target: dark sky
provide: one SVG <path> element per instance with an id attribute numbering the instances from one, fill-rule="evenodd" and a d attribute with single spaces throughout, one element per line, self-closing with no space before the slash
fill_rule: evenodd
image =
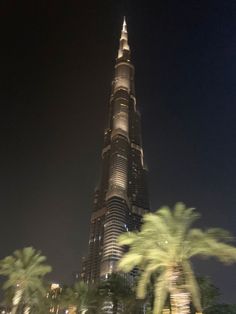
<path id="1" fill-rule="evenodd" d="M 20 1 L 8 1 L 1 11 L 1 91 L 0 95 L 1 109 L 0 119 L 1 131 L 0 195 L 1 223 L 0 234 L 1 244 L 0 259 L 18 248 L 31 245 L 43 252 L 54 269 L 51 279 L 69 282 L 72 278 L 72 272 L 79 268 L 81 256 L 86 254 L 93 192 L 98 181 L 101 163 L 100 158 L 114 63 L 117 52 L 123 14 L 127 16 L 129 39 L 132 52 L 132 59 L 136 68 L 136 82 L 137 100 L 142 116 L 143 137 L 145 158 L 149 168 L 149 184 L 151 204 L 153 209 L 165 204 L 172 206 L 176 201 L 184 201 L 187 205 L 196 207 L 202 215 L 200 226 L 204 228 L 216 226 L 225 228 L 236 234 L 236 145 L 236 77 L 236 2 L 232 0 L 162 0 L 150 2 L 123 1 Z M 233 303 L 236 289 L 235 266 L 224 266 L 212 261 L 195 261 L 195 269 L 198 274 L 209 274 L 222 292 L 224 301 Z"/>

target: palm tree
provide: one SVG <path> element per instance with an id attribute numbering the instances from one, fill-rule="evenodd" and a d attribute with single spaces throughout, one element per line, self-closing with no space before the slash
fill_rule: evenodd
<path id="1" fill-rule="evenodd" d="M 118 312 L 122 311 L 122 313 L 129 313 L 129 314 L 133 313 L 136 304 L 135 295 L 129 285 L 127 280 L 122 276 L 116 273 L 112 273 L 107 279 L 101 282 L 98 288 L 99 294 L 102 299 L 103 308 L 106 306 L 112 307 L 112 312 L 115 314 Z"/>
<path id="2" fill-rule="evenodd" d="M 205 277 L 197 277 L 197 281 L 200 289 L 201 295 L 201 303 L 203 310 L 204 313 L 210 308 L 216 304 L 219 299 L 220 295 L 221 295 L 219 289 L 214 285 L 209 277 L 203 276 Z"/>
<path id="3" fill-rule="evenodd" d="M 96 294 L 94 288 L 90 287 L 85 283 L 81 281 L 77 281 L 72 287 L 68 287 L 63 290 L 62 291 L 61 300 L 61 304 L 63 308 L 76 308 L 76 313 L 79 313 L 84 314 L 93 309 L 96 308 L 97 302 Z"/>
<path id="4" fill-rule="evenodd" d="M 12 305 L 12 314 L 16 313 L 20 303 L 24 303 L 24 313 L 26 314 L 30 312 L 30 303 L 29 299 L 31 295 L 35 295 L 36 291 L 38 293 L 44 294 L 45 292 L 42 282 L 44 276 L 51 271 L 51 267 L 45 264 L 46 257 L 41 255 L 41 251 L 37 251 L 31 247 L 26 247 L 21 250 L 17 250 L 10 256 L 5 257 L 4 259 L 0 261 L 0 275 L 8 277 L 3 286 L 4 291 L 9 289 L 13 291 Z"/>
<path id="5" fill-rule="evenodd" d="M 118 241 L 120 245 L 129 247 L 129 251 L 125 253 L 118 265 L 119 269 L 125 272 L 129 272 L 137 265 L 140 270 L 140 276 L 137 288 L 137 297 L 143 299 L 146 295 L 146 287 L 152 275 L 157 273 L 155 284 L 153 314 L 160 314 L 170 293 L 170 298 L 172 313 L 177 314 L 186 314 L 190 313 L 189 305 L 191 296 L 194 305 L 198 312 L 202 312 L 199 289 L 192 268 L 190 260 L 193 256 L 208 257 L 212 256 L 217 258 L 224 263 L 231 263 L 236 261 L 236 248 L 226 242 L 233 239 L 226 230 L 218 229 L 209 229 L 205 231 L 190 227 L 200 216 L 193 208 L 188 208 L 182 203 L 177 203 L 172 211 L 167 207 L 160 208 L 157 212 L 144 215 L 143 220 L 143 224 L 140 232 L 129 232 L 121 235 Z"/>

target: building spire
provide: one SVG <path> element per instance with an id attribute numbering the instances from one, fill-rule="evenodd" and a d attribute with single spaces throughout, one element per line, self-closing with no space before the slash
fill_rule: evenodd
<path id="1" fill-rule="evenodd" d="M 120 40 L 120 44 L 118 52 L 118 59 L 119 59 L 123 57 L 128 57 L 129 59 L 130 49 L 128 43 L 128 36 L 126 20 L 125 16 L 124 16 L 122 29 L 121 34 Z"/>
<path id="2" fill-rule="evenodd" d="M 123 23 L 123 27 L 122 31 L 125 32 L 127 32 L 127 28 L 126 19 L 124 15 Z"/>

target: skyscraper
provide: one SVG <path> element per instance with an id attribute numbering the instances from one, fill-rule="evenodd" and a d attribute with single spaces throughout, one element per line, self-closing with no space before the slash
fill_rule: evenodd
<path id="1" fill-rule="evenodd" d="M 143 153 L 141 137 L 140 116 L 136 103 L 134 81 L 134 67 L 131 62 L 126 21 L 124 19 L 116 62 L 111 92 L 107 125 L 104 134 L 104 145 L 102 151 L 102 173 L 99 188 L 95 191 L 94 200 L 94 206 L 91 218 L 88 255 L 84 262 L 83 272 L 82 273 L 85 280 L 91 282 L 107 276 L 116 271 L 116 264 L 123 254 L 123 248 L 117 245 L 117 237 L 122 233 L 128 230 L 138 230 L 140 226 L 142 215 L 149 210 L 149 205 L 147 189 L 146 176 L 147 172 L 143 160 Z"/>

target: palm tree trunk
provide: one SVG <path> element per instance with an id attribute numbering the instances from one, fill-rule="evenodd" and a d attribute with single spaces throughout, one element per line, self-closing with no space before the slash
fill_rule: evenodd
<path id="1" fill-rule="evenodd" d="M 190 297 L 189 293 L 183 290 L 179 289 L 175 289 L 175 291 L 172 291 L 170 296 L 171 302 L 171 304 L 172 314 L 190 314 L 190 305 L 189 307 L 190 301 Z"/>
<path id="2" fill-rule="evenodd" d="M 172 314 L 190 314 L 190 295 L 188 291 L 184 288 L 184 284 L 185 283 L 181 282 L 182 278 L 182 271 L 180 267 L 176 266 L 177 267 L 173 267 L 170 271 L 169 280 L 170 284 L 169 291 L 170 289 L 170 294 L 171 310 Z"/>
<path id="3" fill-rule="evenodd" d="M 16 314 L 19 304 L 22 298 L 23 293 L 23 289 L 17 289 L 13 298 L 12 303 L 13 304 L 11 314 Z"/>

